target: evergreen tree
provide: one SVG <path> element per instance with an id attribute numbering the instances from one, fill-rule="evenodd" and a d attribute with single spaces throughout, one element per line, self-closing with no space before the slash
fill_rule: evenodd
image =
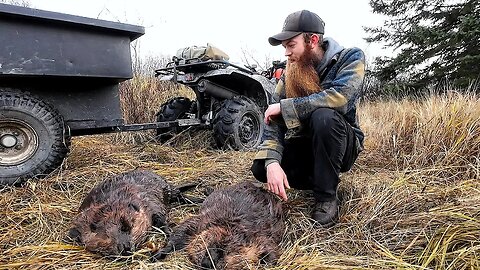
<path id="1" fill-rule="evenodd" d="M 383 27 L 365 27 L 365 30 L 371 35 L 365 39 L 369 42 L 384 42 L 386 46 L 394 49 L 397 54 L 393 57 L 380 57 L 375 60 L 377 78 L 384 82 L 399 80 L 406 82 L 406 86 L 412 86 L 417 89 L 430 83 L 440 82 L 445 79 L 458 85 L 464 87 L 474 80 L 478 80 L 480 75 L 480 0 L 371 0 L 370 5 L 375 13 L 390 17 L 385 22 Z"/>

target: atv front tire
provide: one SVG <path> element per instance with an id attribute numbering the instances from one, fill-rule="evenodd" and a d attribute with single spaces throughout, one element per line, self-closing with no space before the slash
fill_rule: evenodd
<path id="1" fill-rule="evenodd" d="M 231 99 L 224 101 L 219 111 L 216 115 L 213 122 L 214 138 L 218 147 L 223 149 L 244 150 L 254 149 L 260 144 L 264 130 L 263 119 L 263 115 L 258 105 L 248 98 L 244 96 L 236 96 Z"/>

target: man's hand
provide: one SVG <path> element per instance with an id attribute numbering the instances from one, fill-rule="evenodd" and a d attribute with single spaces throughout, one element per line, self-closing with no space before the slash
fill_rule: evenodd
<path id="1" fill-rule="evenodd" d="M 267 182 L 268 190 L 280 196 L 283 200 L 287 201 L 288 199 L 285 190 L 285 188 L 289 189 L 290 188 L 286 175 L 278 162 L 274 162 L 274 163 L 269 164 L 266 169 L 267 171 Z"/>
<path id="2" fill-rule="evenodd" d="M 264 117 L 265 124 L 269 125 L 270 121 L 272 118 L 281 114 L 281 110 L 280 103 L 270 104 L 269 106 L 265 112 L 265 119 Z"/>

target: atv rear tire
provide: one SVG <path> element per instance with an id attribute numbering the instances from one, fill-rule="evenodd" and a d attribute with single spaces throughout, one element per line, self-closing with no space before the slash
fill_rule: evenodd
<path id="1" fill-rule="evenodd" d="M 185 97 L 175 97 L 166 102 L 167 103 L 162 104 L 159 111 L 156 115 L 156 122 L 173 121 L 179 119 L 185 118 L 186 114 L 192 111 L 192 107 L 193 101 Z M 163 143 L 170 139 L 181 131 L 181 127 L 175 127 L 171 128 L 160 128 L 156 130 L 157 134 L 157 139 L 162 143 Z"/>
<path id="2" fill-rule="evenodd" d="M 223 149 L 244 150 L 248 150 L 256 148 L 260 144 L 262 137 L 264 128 L 263 123 L 263 115 L 258 105 L 248 98 L 243 96 L 236 96 L 231 99 L 224 101 L 219 111 L 216 115 L 213 122 L 214 136 L 215 141 L 218 147 Z"/>
<path id="3" fill-rule="evenodd" d="M 51 106 L 27 93 L 9 89 L 0 89 L 0 186 L 17 184 L 21 184 L 30 177 L 46 175 L 61 165 L 68 152 L 70 143 L 70 137 L 65 135 L 64 121 L 60 114 Z"/>

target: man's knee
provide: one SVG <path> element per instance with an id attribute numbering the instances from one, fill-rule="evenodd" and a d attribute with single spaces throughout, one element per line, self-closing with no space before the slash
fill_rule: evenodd
<path id="1" fill-rule="evenodd" d="M 328 108 L 319 108 L 313 112 L 310 118 L 310 127 L 315 134 L 320 135 L 330 135 L 333 130 L 344 129 L 345 127 L 343 121 L 343 116 L 335 110 Z"/>
<path id="2" fill-rule="evenodd" d="M 265 165 L 265 160 L 261 159 L 259 160 L 254 160 L 252 166 L 251 165 L 251 170 L 255 178 L 260 181 L 266 183 L 267 181 Z"/>

